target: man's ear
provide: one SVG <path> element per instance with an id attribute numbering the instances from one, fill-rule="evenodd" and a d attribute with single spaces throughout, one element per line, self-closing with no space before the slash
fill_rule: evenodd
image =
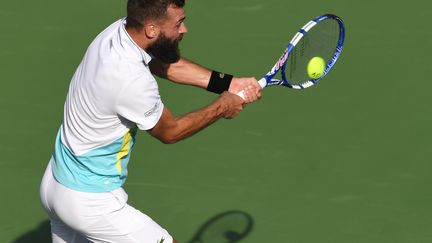
<path id="1" fill-rule="evenodd" d="M 149 23 L 144 26 L 144 30 L 147 37 L 147 38 L 151 39 L 155 38 L 159 35 L 160 29 L 158 26 L 152 23 Z"/>

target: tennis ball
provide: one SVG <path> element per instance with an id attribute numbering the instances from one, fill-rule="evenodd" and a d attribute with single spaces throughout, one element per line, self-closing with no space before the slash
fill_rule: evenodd
<path id="1" fill-rule="evenodd" d="M 326 65 L 324 59 L 320 57 L 316 56 L 317 57 L 313 57 L 309 62 L 307 66 L 307 72 L 309 77 L 313 79 L 317 79 L 319 78 L 323 75 L 325 68 Z"/>

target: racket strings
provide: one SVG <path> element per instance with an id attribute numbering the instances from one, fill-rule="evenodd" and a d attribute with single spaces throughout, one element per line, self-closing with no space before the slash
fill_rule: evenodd
<path id="1" fill-rule="evenodd" d="M 308 75 L 307 70 L 307 64 L 312 58 L 317 56 L 323 58 L 327 64 L 332 60 L 339 40 L 340 30 L 338 22 L 332 19 L 328 19 L 322 21 L 307 32 L 302 35 L 304 35 L 295 46 L 289 58 L 285 67 L 286 69 L 285 73 L 287 74 L 286 78 L 289 83 L 293 85 L 301 85 L 305 88 L 314 84 L 315 80 L 311 79 Z"/>

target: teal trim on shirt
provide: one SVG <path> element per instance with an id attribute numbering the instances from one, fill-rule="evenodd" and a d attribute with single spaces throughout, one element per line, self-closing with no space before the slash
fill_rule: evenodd
<path id="1" fill-rule="evenodd" d="M 118 155 L 122 149 L 122 144 L 124 147 L 124 140 L 128 134 L 123 137 L 116 140 L 110 144 L 93 150 L 81 155 L 74 155 L 61 141 L 61 131 L 59 130 L 56 139 L 52 168 L 55 179 L 60 183 L 67 187 L 78 191 L 89 192 L 105 192 L 115 190 L 123 185 L 127 177 L 127 168 L 133 146 L 135 142 L 136 129 L 130 131 L 130 142 L 126 148 L 123 148 L 123 156 L 119 159 Z M 121 169 L 118 168 L 118 158 L 120 162 Z M 127 149 L 127 153 L 124 153 L 124 149 Z"/>

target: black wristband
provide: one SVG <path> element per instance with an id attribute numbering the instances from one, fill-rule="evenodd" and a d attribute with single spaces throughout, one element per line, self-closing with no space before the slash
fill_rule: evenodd
<path id="1" fill-rule="evenodd" d="M 233 76 L 228 74 L 221 73 L 217 71 L 212 71 L 212 72 L 207 88 L 206 87 L 207 91 L 208 91 L 220 94 L 228 90 L 232 79 L 233 79 Z"/>

